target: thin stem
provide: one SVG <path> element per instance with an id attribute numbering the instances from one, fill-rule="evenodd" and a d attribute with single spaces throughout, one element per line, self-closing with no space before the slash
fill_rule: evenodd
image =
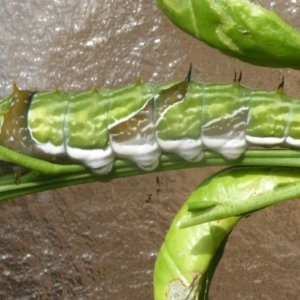
<path id="1" fill-rule="evenodd" d="M 214 166 L 262 166 L 295 167 L 300 167 L 300 151 L 292 150 L 248 150 L 240 159 L 231 161 L 226 160 L 217 154 L 212 152 L 206 152 L 205 157 L 202 161 L 194 163 L 188 162 L 177 156 L 172 154 L 166 154 L 161 156 L 159 167 L 155 170 L 148 172 L 139 169 L 133 162 L 126 160 L 116 160 L 112 173 L 102 176 L 97 175 L 79 165 L 62 165 L 54 164 L 25 156 L 20 154 L 17 155 L 11 151 L 0 146 L 0 160 L 4 160 L 15 164 L 19 164 L 34 171 L 20 177 L 20 184 L 16 185 L 13 181 L 13 176 L 10 174 L 1 176 L 0 197 L 0 201 L 28 194 L 51 189 L 97 181 L 105 182 L 118 178 L 133 176 L 178 169 Z"/>

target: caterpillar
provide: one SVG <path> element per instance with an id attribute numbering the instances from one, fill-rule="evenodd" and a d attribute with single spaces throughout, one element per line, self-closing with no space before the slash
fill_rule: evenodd
<path id="1" fill-rule="evenodd" d="M 19 90 L 14 82 L 13 87 L 13 94 L 0 100 L 1 123 L 0 134 L 0 144 L 9 149 L 33 157 L 53 162 L 64 163 L 71 161 L 82 164 L 99 175 L 111 172 L 115 158 L 124 158 L 133 161 L 142 169 L 148 171 L 153 170 L 159 165 L 159 157 L 163 152 L 174 153 L 188 161 L 195 162 L 202 160 L 205 148 L 218 153 L 228 160 L 238 159 L 250 145 L 269 146 L 283 146 L 300 147 L 300 102 L 283 93 L 283 79 L 276 91 L 253 90 L 240 84 L 242 75 L 231 83 L 202 83 L 191 80 L 192 65 L 191 65 L 185 80 L 157 85 L 142 83 L 138 76 L 135 84 L 110 90 L 98 89 L 76 93 L 70 93 L 61 91 L 43 92 Z"/>

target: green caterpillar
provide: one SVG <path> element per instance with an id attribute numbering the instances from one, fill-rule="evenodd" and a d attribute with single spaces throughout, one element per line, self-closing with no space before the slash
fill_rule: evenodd
<path id="1" fill-rule="evenodd" d="M 0 134 L 0 144 L 9 149 L 33 157 L 57 163 L 67 163 L 71 161 L 82 164 L 97 174 L 107 174 L 112 168 L 115 158 L 124 158 L 133 161 L 142 169 L 150 171 L 157 168 L 161 152 L 174 153 L 191 162 L 202 161 L 205 148 L 222 155 L 227 160 L 238 159 L 250 145 L 300 147 L 300 128 L 299 123 L 300 101 L 283 94 L 283 80 L 276 91 L 252 90 L 240 84 L 241 76 L 232 83 L 204 83 L 191 81 L 191 67 L 185 80 L 157 85 L 141 83 L 139 77 L 134 85 L 108 90 L 97 89 L 78 93 L 69 93 L 56 90 L 51 92 L 20 91 L 14 83 L 13 94 L 0 100 L 1 123 Z M 14 166 L 15 173 L 19 169 Z"/>

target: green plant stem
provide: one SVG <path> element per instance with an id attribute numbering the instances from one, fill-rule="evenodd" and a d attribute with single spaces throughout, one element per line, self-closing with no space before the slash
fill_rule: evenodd
<path id="1" fill-rule="evenodd" d="M 28 159 L 26 156 L 19 154 L 17 155 L 13 152 L 0 146 L 0 159 L 14 164 L 21 165 L 32 170 L 30 173 L 21 176 L 18 186 L 13 181 L 13 176 L 9 174 L 1 176 L 0 197 L 0 201 L 32 193 L 74 185 L 98 181 L 104 182 L 119 178 L 146 174 L 170 170 L 215 166 L 269 166 L 300 167 L 300 151 L 288 150 L 248 150 L 239 160 L 229 161 L 212 152 L 206 152 L 205 157 L 202 161 L 194 163 L 188 162 L 178 156 L 171 154 L 165 154 L 161 156 L 159 167 L 155 170 L 150 172 L 146 172 L 138 168 L 134 163 L 127 160 L 116 160 L 114 166 L 113 171 L 108 174 L 103 176 L 97 175 L 79 165 L 58 165 L 32 158 Z"/>
<path id="2" fill-rule="evenodd" d="M 0 201 L 29 194 L 62 187 L 98 181 L 103 182 L 118 178 L 140 175 L 148 173 L 158 172 L 188 168 L 193 168 L 213 166 L 269 166 L 300 167 L 300 151 L 288 150 L 248 150 L 239 160 L 229 161 L 212 152 L 206 152 L 205 157 L 202 161 L 195 163 L 188 162 L 177 156 L 172 154 L 166 154 L 161 156 L 159 168 L 151 172 L 146 172 L 138 168 L 133 162 L 126 160 L 116 160 L 113 171 L 107 175 L 101 176 L 95 174 L 79 165 L 59 165 L 31 158 L 24 155 L 18 155 L 19 160 L 15 158 L 15 153 L 7 149 L 3 152 L 0 147 L 0 159 L 4 160 L 17 164 L 21 164 L 26 167 L 35 170 L 22 176 L 18 185 L 13 182 L 13 176 L 10 174 L 1 176 L 0 197 Z"/>

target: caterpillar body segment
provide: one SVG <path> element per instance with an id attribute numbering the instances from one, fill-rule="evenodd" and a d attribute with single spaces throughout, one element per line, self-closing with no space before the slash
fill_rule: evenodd
<path id="1" fill-rule="evenodd" d="M 164 83 L 157 86 L 141 82 L 137 80 L 136 84 L 111 90 L 97 89 L 76 93 L 61 92 L 57 90 L 50 92 L 22 91 L 15 86 L 11 95 L 0 100 L 0 144 L 14 151 L 34 157 L 57 163 L 79 163 L 99 174 L 104 174 L 110 171 L 116 158 L 125 158 L 131 160 L 144 170 L 152 170 L 157 167 L 161 153 L 166 152 L 174 153 L 191 162 L 203 160 L 204 149 L 215 151 L 228 160 L 237 159 L 245 152 L 250 145 L 267 146 L 300 147 L 300 101 L 284 94 L 281 86 L 274 91 L 253 90 L 240 84 L 241 76 L 232 83 L 205 83 L 190 81 L 190 71 L 185 81 Z"/>

